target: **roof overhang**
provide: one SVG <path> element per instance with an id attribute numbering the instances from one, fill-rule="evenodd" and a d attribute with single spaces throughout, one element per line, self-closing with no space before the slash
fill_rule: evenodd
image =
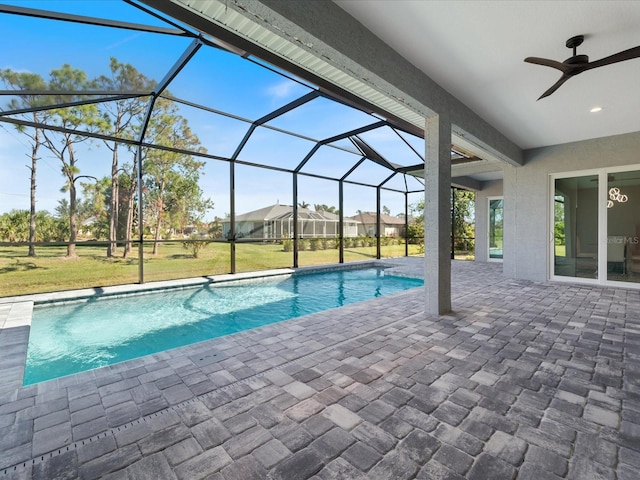
<path id="1" fill-rule="evenodd" d="M 319 86 L 321 90 L 339 100 L 382 117 L 398 127 L 416 135 L 424 136 L 425 114 L 413 106 L 418 103 L 409 98 L 397 98 L 375 89 L 357 77 L 333 65 L 324 59 L 310 52 L 302 40 L 284 31 L 276 31 L 265 19 L 262 25 L 256 21 L 256 15 L 250 15 L 242 9 L 241 2 L 223 2 L 219 0 L 140 0 L 143 2 L 212 37 L 211 41 L 216 42 L 222 47 L 241 55 L 252 55 L 290 72 Z M 452 144 L 478 158 L 482 173 L 486 164 L 494 165 L 494 172 L 501 172 L 505 163 L 515 165 L 519 164 L 453 124 L 452 129 Z M 418 170 L 407 172 L 420 177 L 425 173 Z M 467 168 L 467 176 L 474 178 Z M 452 166 L 452 177 L 457 166 Z"/>

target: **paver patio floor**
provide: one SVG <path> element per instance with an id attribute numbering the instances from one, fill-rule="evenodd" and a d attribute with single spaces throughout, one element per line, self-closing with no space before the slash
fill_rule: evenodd
<path id="1" fill-rule="evenodd" d="M 640 292 L 636 290 L 519 281 L 502 277 L 501 265 L 453 262 L 453 313 L 441 317 L 425 315 L 422 288 L 217 339 L 50 382 L 21 388 L 4 383 L 0 388 L 0 478 L 219 479 L 352 479 L 580 479 L 638 479 L 640 468 Z M 24 329 L 0 333 L 0 351 L 9 352 L 24 339 Z M 400 270 L 421 272 L 421 259 L 395 260 Z M 10 306 L 0 304 L 0 315 L 7 317 Z"/>

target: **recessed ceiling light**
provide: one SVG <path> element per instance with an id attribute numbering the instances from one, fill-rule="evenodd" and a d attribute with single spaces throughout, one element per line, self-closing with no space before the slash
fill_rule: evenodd
<path id="1" fill-rule="evenodd" d="M 600 112 L 602 109 L 602 107 L 597 106 L 590 109 L 591 114 L 592 113 Z"/>

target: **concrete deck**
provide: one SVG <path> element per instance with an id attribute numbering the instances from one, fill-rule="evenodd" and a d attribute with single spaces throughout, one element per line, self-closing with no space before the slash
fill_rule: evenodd
<path id="1" fill-rule="evenodd" d="M 0 304 L 0 429 L 0 478 L 219 479 L 350 479 L 580 479 L 637 479 L 640 468 L 640 292 L 636 290 L 516 281 L 502 277 L 500 265 L 453 262 L 453 314 L 439 318 L 424 315 L 422 288 L 301 318 L 24 388 L 16 384 L 28 331 L 25 320 L 30 304 Z M 421 259 L 402 259 L 395 262 L 404 272 L 421 272 Z"/>

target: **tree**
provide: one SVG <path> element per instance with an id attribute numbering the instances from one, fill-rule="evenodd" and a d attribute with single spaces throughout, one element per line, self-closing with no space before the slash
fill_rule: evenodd
<path id="1" fill-rule="evenodd" d="M 108 176 L 101 179 L 94 179 L 88 182 L 80 182 L 83 192 L 83 199 L 78 206 L 78 214 L 79 222 L 90 221 L 90 229 L 93 237 L 101 240 L 107 237 L 109 233 L 109 214 L 108 210 L 111 198 L 111 194 L 110 190 L 111 184 L 111 180 Z"/>
<path id="2" fill-rule="evenodd" d="M 69 230 L 70 220 L 69 222 L 70 213 L 69 200 L 62 198 L 64 199 L 59 200 L 57 205 L 54 211 L 54 216 L 59 226 L 59 231 L 62 235 L 61 239 L 69 239 Z"/>
<path id="3" fill-rule="evenodd" d="M 471 191 L 456 188 L 452 188 L 453 217 L 453 228 L 454 250 L 463 251 L 468 251 L 473 250 L 475 243 L 475 217 L 475 193 Z"/>
<path id="4" fill-rule="evenodd" d="M 128 139 L 133 138 L 140 124 L 149 100 L 145 98 L 136 97 L 102 103 L 100 108 L 103 113 L 103 117 L 108 120 L 105 133 Z M 113 56 L 110 60 L 110 76 L 100 76 L 96 81 L 97 86 L 105 90 L 122 91 L 150 91 L 154 88 L 155 83 L 136 70 L 132 65 L 120 63 Z M 111 192 L 108 213 L 109 230 L 108 235 L 107 258 L 116 254 L 120 206 L 120 188 L 119 145 L 118 141 L 105 141 L 104 144 L 112 151 L 111 178 Z M 133 193 L 129 191 L 124 197 L 132 198 Z M 129 172 L 135 167 L 129 165 Z M 128 215 L 133 212 L 127 211 Z M 130 173 L 128 179 L 132 178 Z M 128 182 L 130 187 L 132 182 Z"/>
<path id="5" fill-rule="evenodd" d="M 310 204 L 304 201 L 300 202 L 298 202 L 298 206 L 303 209 L 308 209 L 310 206 Z"/>
<path id="6" fill-rule="evenodd" d="M 566 240 L 565 209 L 565 201 L 563 196 L 556 195 L 554 202 L 554 245 L 565 245 Z M 502 218 L 501 215 L 497 222 L 491 222 L 490 225 L 495 231 L 496 223 L 502 226 Z M 494 236 L 491 238 L 495 238 L 495 234 Z"/>
<path id="7" fill-rule="evenodd" d="M 410 215 L 412 219 L 408 224 L 407 233 L 407 243 L 420 245 L 423 250 L 424 248 L 424 199 L 422 199 L 417 202 L 409 206 L 410 210 Z"/>
<path id="8" fill-rule="evenodd" d="M 12 242 L 25 242 L 29 238 L 30 214 L 29 210 L 14 210 L 0 215 L 0 240 Z M 63 241 L 66 236 L 65 222 L 56 218 L 46 211 L 38 211 L 36 214 L 36 220 L 37 228 L 35 236 L 35 241 Z"/>
<path id="9" fill-rule="evenodd" d="M 216 216 L 212 222 L 209 223 L 207 234 L 212 238 L 222 238 L 223 234 L 223 218 Z"/>
<path id="10" fill-rule="evenodd" d="M 53 242 L 62 242 L 66 238 L 67 230 L 66 226 L 67 226 L 66 222 L 57 219 L 47 211 L 38 211 L 36 215 L 37 219 L 36 241 Z"/>
<path id="11" fill-rule="evenodd" d="M 207 211 L 213 208 L 213 202 L 209 199 L 203 197 L 203 193 L 198 183 L 200 167 L 205 164 L 196 165 L 194 163 L 191 168 L 175 178 L 168 198 L 167 209 L 170 227 L 174 230 L 184 233 L 187 227 L 198 227 Z"/>
<path id="12" fill-rule="evenodd" d="M 339 214 L 339 210 L 334 206 L 330 206 L 323 204 L 314 204 L 314 210 L 318 212 L 323 212 L 332 213 L 337 215 Z"/>
<path id="13" fill-rule="evenodd" d="M 468 251 L 474 249 L 474 232 L 475 196 L 474 192 L 453 188 L 451 194 L 451 198 L 453 206 L 453 223 L 454 249 Z M 410 214 L 413 219 L 408 226 L 408 242 L 423 245 L 424 239 L 424 200 L 422 199 L 410 206 Z"/>
<path id="14" fill-rule="evenodd" d="M 0 237 L 9 242 L 25 242 L 29 236 L 29 210 L 15 210 L 15 209 L 2 215 L 0 223 Z"/>
<path id="15" fill-rule="evenodd" d="M 136 210 L 135 203 L 137 184 L 137 155 L 134 155 L 130 175 L 126 173 L 120 173 L 118 182 L 121 199 L 120 205 L 124 205 L 122 209 L 126 215 L 123 223 L 124 229 L 124 241 L 123 258 L 127 257 L 131 250 L 131 240 Z"/>
<path id="16" fill-rule="evenodd" d="M 154 239 L 153 254 L 157 254 L 159 241 L 165 228 L 192 221 L 202 216 L 207 209 L 212 207 L 211 202 L 203 198 L 198 182 L 204 163 L 193 156 L 182 152 L 206 153 L 198 138 L 189 128 L 187 120 L 177 114 L 177 106 L 170 100 L 158 98 L 147 129 L 147 139 L 150 143 L 182 150 L 178 152 L 170 150 L 147 148 L 145 152 L 143 167 L 146 196 L 145 209 L 149 222 L 153 222 Z"/>
<path id="17" fill-rule="evenodd" d="M 390 207 L 384 206 L 382 208 L 382 213 L 386 215 L 391 215 L 391 212 L 389 208 Z"/>
<path id="18" fill-rule="evenodd" d="M 36 226 L 36 174 L 39 148 L 42 144 L 41 129 L 37 128 L 31 129 L 17 124 L 16 129 L 29 138 L 31 146 L 31 163 L 28 167 L 30 171 L 30 199 L 28 249 L 28 256 L 35 256 Z M 40 75 L 26 72 L 15 72 L 9 69 L 0 70 L 0 78 L 7 87 L 17 90 L 37 91 L 46 89 L 46 83 Z M 41 95 L 27 94 L 22 94 L 11 100 L 7 107 L 12 110 L 34 108 L 47 104 L 47 98 Z M 41 123 L 45 113 L 41 111 L 34 110 L 26 115 L 35 123 Z"/>
<path id="19" fill-rule="evenodd" d="M 65 180 L 65 184 L 62 190 L 69 192 L 69 238 L 67 246 L 67 257 L 76 257 L 75 249 L 78 229 L 77 224 L 77 187 L 75 183 L 79 172 L 77 164 L 76 149 L 77 144 L 87 141 L 89 137 L 80 132 L 80 127 L 96 131 L 104 128 L 104 124 L 97 108 L 94 104 L 75 104 L 71 106 L 51 109 L 49 119 L 51 123 L 66 130 L 59 132 L 43 130 L 43 136 L 48 149 L 59 159 L 62 165 L 61 170 Z M 89 88 L 91 84 L 87 79 L 85 72 L 73 68 L 66 63 L 60 69 L 51 71 L 49 85 L 51 90 L 59 92 L 53 98 L 54 102 L 59 105 L 71 101 L 78 101 L 87 97 L 80 92 Z"/>

